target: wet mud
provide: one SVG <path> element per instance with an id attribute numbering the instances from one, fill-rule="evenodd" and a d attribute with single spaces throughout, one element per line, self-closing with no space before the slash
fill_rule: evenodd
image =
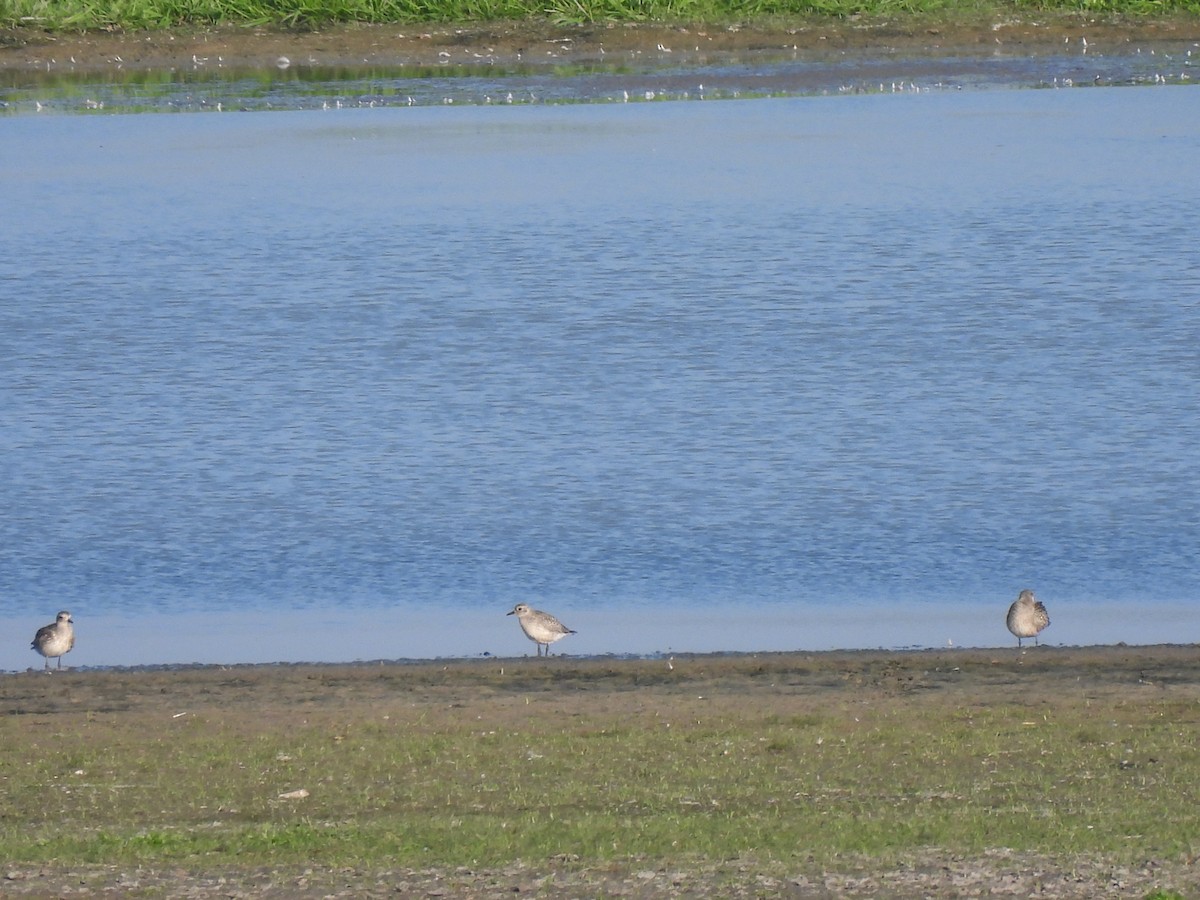
<path id="1" fill-rule="evenodd" d="M 344 664 L 285 664 L 82 668 L 46 673 L 39 667 L 0 677 L 0 714 L 14 716 L 102 713 L 160 716 L 185 709 L 197 714 L 249 707 L 258 720 L 292 716 L 297 709 L 328 708 L 371 715 L 377 704 L 403 698 L 410 703 L 494 708 L 495 698 L 547 691 L 561 701 L 594 704 L 600 699 L 617 710 L 626 702 L 642 706 L 652 696 L 671 706 L 675 696 L 731 697 L 735 703 L 770 703 L 771 697 L 782 693 L 826 698 L 851 697 L 865 691 L 899 694 L 925 692 L 956 704 L 980 705 L 1056 703 L 1068 698 L 1146 694 L 1149 689 L 1179 691 L 1200 697 L 1200 651 L 1195 645 L 1115 646 L 921 650 L 855 650 L 818 652 L 680 655 L 667 658 L 573 657 L 558 655 L 540 661 L 531 657 L 414 661 L 375 661 Z"/>

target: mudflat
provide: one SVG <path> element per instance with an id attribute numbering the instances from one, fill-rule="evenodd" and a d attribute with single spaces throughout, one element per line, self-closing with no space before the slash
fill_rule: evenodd
<path id="1" fill-rule="evenodd" d="M 467 727 L 481 735 L 528 735 L 530 745 L 559 730 L 595 731 L 596 723 L 624 723 L 630 734 L 659 723 L 717 721 L 730 735 L 771 722 L 801 730 L 809 720 L 829 723 L 883 714 L 891 721 L 953 722 L 1003 709 L 1018 728 L 1053 729 L 1058 721 L 1097 721 L 1097 728 L 1120 716 L 1122 730 L 1172 717 L 1173 739 L 1192 747 L 1200 719 L 1200 648 L 1194 645 L 1116 646 L 702 655 L 647 659 L 563 657 L 165 668 L 32 670 L 0 676 L 0 733 L 6 734 L 6 768 L 26 766 L 86 723 L 113 744 L 133 746 L 181 722 L 236 736 L 249 749 L 261 737 L 322 723 L 339 736 L 384 720 L 435 732 Z M 926 896 L 1142 897 L 1165 885 L 1176 891 L 1200 891 L 1200 868 L 1189 853 L 1159 859 L 1151 849 L 1118 862 L 1106 854 L 1064 853 L 1053 847 L 995 848 L 968 854 L 931 846 L 906 853 L 902 864 L 845 853 L 835 865 L 811 859 L 802 848 L 764 868 L 751 856 L 665 860 L 628 853 L 605 859 L 566 853 L 554 859 L 514 859 L 509 865 L 451 866 L 206 865 L 203 859 L 113 865 L 65 859 L 23 863 L 9 860 L 0 872 L 0 896 L 250 897 L 523 896 L 555 897 Z M 1111 765 L 1143 778 L 1172 761 L 1139 758 L 1117 740 Z M 1183 795 L 1164 816 L 1195 816 Z M 775 735 L 777 755 L 805 752 Z M 1094 740 L 1083 733 L 1068 737 L 1068 743 Z M 795 815 L 819 815 L 802 803 Z"/>
<path id="2" fill-rule="evenodd" d="M 32 27 L 0 31 L 0 68 L 87 72 L 110 70 L 190 68 L 196 58 L 233 69 L 276 67 L 283 57 L 292 65 L 340 67 L 365 66 L 431 66 L 556 65 L 657 58 L 681 66 L 717 56 L 776 51 L 909 53 L 915 55 L 1014 53 L 1037 55 L 1061 52 L 1064 43 L 1086 38 L 1095 44 L 1189 40 L 1200 36 L 1200 21 L 1188 18 L 1132 22 L 1039 18 L 957 22 L 875 21 L 774 25 L 673 26 L 643 23 L 566 26 L 523 22 L 452 26 L 406 25 L 341 25 L 300 32 L 267 27 L 193 27 L 142 32 L 51 33 Z"/>

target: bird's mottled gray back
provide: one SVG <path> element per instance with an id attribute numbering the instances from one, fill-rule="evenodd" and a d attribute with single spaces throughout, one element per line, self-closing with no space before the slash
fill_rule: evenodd
<path id="1" fill-rule="evenodd" d="M 73 626 L 73 619 L 69 611 L 63 610 L 58 613 L 55 622 L 38 629 L 30 646 L 45 658 L 45 668 L 49 670 L 49 658 L 58 658 L 58 668 L 62 668 L 62 656 L 73 648 L 75 641 Z"/>
<path id="2" fill-rule="evenodd" d="M 523 631 L 528 638 L 537 644 L 539 656 L 545 647 L 545 654 L 549 656 L 549 645 L 565 636 L 576 632 L 566 626 L 554 616 L 544 611 L 535 609 L 524 603 L 519 603 L 506 615 L 516 615 Z"/>
<path id="3" fill-rule="evenodd" d="M 1050 624 L 1048 613 L 1043 603 L 1037 600 L 1032 590 L 1024 589 L 1010 607 L 1006 619 L 1006 624 L 1011 633 L 1018 638 L 1018 647 L 1022 646 L 1022 639 L 1032 637 L 1037 643 L 1037 635 Z"/>

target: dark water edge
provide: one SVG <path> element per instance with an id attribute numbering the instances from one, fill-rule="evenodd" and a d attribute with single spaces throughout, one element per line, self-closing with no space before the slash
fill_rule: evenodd
<path id="1" fill-rule="evenodd" d="M 1160 656 L 1169 660 L 1196 649 L 1196 643 L 1118 643 L 1114 644 L 1046 645 L 1019 650 L 1005 647 L 944 647 L 908 646 L 850 649 L 750 651 L 716 651 L 697 653 L 615 653 L 584 655 L 561 654 L 542 662 L 548 666 L 561 666 L 576 675 L 608 664 L 653 662 L 726 664 L 736 667 L 750 663 L 781 664 L 800 659 L 814 666 L 861 664 L 902 657 L 911 663 L 919 663 L 923 657 L 940 665 L 961 661 L 978 662 L 981 653 L 997 659 L 1010 651 L 1014 655 L 1036 654 L 1041 663 L 1081 655 L 1110 657 L 1114 654 L 1131 653 L 1140 658 Z M 93 673 L 135 674 L 140 673 L 192 673 L 245 670 L 257 671 L 315 669 L 430 668 L 461 673 L 476 671 L 478 666 L 494 664 L 519 664 L 536 660 L 528 656 L 485 654 L 481 656 L 440 656 L 424 658 L 387 658 L 332 661 L 311 660 L 225 663 L 177 663 L 64 667 L 64 673 L 84 674 Z M 38 673 L 42 668 L 32 666 L 7 674 Z"/>
<path id="2" fill-rule="evenodd" d="M 75 72 L 59 64 L 53 71 L 0 70 L 0 114 L 59 113 L 216 112 L 278 110 L 325 110 L 447 105 L 626 103 L 857 94 L 1193 84 L 1200 43 L 1188 40 L 1122 43 L 1102 49 L 1083 41 L 1064 42 L 1060 52 L 1025 53 L 1009 48 L 965 52 L 857 50 L 815 52 L 805 49 L 725 53 L 675 66 L 658 61 L 545 65 L 343 66 L 280 64 L 273 68 L 238 68 L 196 58 L 191 67 Z"/>

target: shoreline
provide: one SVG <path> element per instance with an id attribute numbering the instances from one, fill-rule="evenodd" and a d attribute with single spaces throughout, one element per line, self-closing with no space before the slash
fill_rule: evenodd
<path id="1" fill-rule="evenodd" d="M 1114 644 L 1064 645 L 1046 643 L 1019 648 L 1006 646 L 937 648 L 916 646 L 803 650 L 745 650 L 688 652 L 618 653 L 576 655 L 564 652 L 541 658 L 562 670 L 583 672 L 626 664 L 718 664 L 736 668 L 743 665 L 790 665 L 803 659 L 807 665 L 869 663 L 901 656 L 910 663 L 932 660 L 942 666 L 949 660 L 997 665 L 1008 664 L 1010 654 L 1025 662 L 1025 654 L 1044 654 L 1062 659 L 1088 658 L 1113 654 L 1162 664 L 1190 654 L 1197 655 L 1197 678 L 1200 682 L 1200 643 L 1158 643 L 1136 644 L 1121 642 Z M 121 664 L 63 666 L 61 674 L 180 674 L 250 670 L 348 670 L 393 668 L 411 671 L 426 669 L 467 674 L 475 667 L 522 665 L 539 659 L 531 653 L 523 655 L 497 655 L 376 658 L 331 661 L 305 660 Z M 31 665 L 23 669 L 0 670 L 0 677 L 46 674 L 42 665 Z M 61 672 L 51 665 L 51 674 Z"/>
<path id="2" fill-rule="evenodd" d="M 508 607 L 453 606 L 397 603 L 382 609 L 368 606 L 337 608 L 292 606 L 281 600 L 262 608 L 196 610 L 173 612 L 91 610 L 80 602 L 66 604 L 76 618 L 77 645 L 62 661 L 71 668 L 312 663 L 333 665 L 369 661 L 392 660 L 443 662 L 520 658 L 534 647 L 505 613 Z M 1005 603 L 964 600 L 893 605 L 763 604 L 738 608 L 733 629 L 729 611 L 720 602 L 688 606 L 617 603 L 598 607 L 560 603 L 552 607 L 577 633 L 553 648 L 573 659 L 657 659 L 677 655 L 938 651 L 966 648 L 999 653 L 1017 646 L 1004 624 Z M 1194 605 L 1183 601 L 1127 602 L 1058 596 L 1049 608 L 1053 623 L 1039 639 L 1051 648 L 1170 645 L 1197 638 Z M 46 614 L 9 617 L 3 624 L 10 633 L 26 638 L 0 647 L 0 671 L 23 671 L 43 664 L 27 642 L 48 619 Z"/>
<path id="3" fill-rule="evenodd" d="M 496 65 L 541 68 L 568 65 L 615 65 L 632 60 L 645 65 L 689 66 L 724 58 L 801 52 L 811 54 L 937 57 L 1010 55 L 1034 56 L 1062 54 L 1064 47 L 1086 39 L 1092 47 L 1200 39 L 1200 21 L 1183 18 L 1129 22 L 1102 21 L 1081 17 L 1052 16 L 1037 20 L 933 22 L 922 19 L 731 26 L 676 26 L 638 23 L 565 26 L 521 22 L 444 26 L 414 25 L 341 25 L 305 32 L 291 32 L 277 28 L 225 26 L 138 32 L 66 33 L 27 28 L 0 30 L 0 71 L 48 74 L 168 70 L 203 66 L 236 70 L 266 70 L 291 67 L 448 67 L 485 70 Z"/>
<path id="4" fill-rule="evenodd" d="M 692 683 L 723 685 L 734 693 L 777 692 L 771 676 L 785 678 L 788 691 L 843 692 L 870 684 L 880 671 L 910 687 L 980 694 L 975 703 L 1028 702 L 1027 690 L 1011 680 L 1015 674 L 1043 679 L 1046 693 L 1062 697 L 1060 686 L 1069 683 L 1084 691 L 1108 687 L 1181 687 L 1200 696 L 1200 644 L 1116 645 L 1074 647 L 1038 646 L 1030 647 L 887 650 L 879 649 L 683 654 L 653 657 L 512 656 L 475 659 L 377 660 L 326 663 L 302 662 L 65 668 L 61 671 L 36 668 L 0 674 L 11 714 L 21 714 L 20 703 L 50 696 L 65 698 L 53 685 L 70 683 L 69 706 L 53 711 L 81 713 L 93 703 L 104 709 L 109 691 L 118 688 L 126 701 L 138 695 L 140 705 L 176 704 L 176 691 L 159 691 L 163 684 L 200 685 L 237 675 L 239 687 L 274 685 L 269 691 L 247 698 L 268 706 L 320 703 L 306 686 L 311 679 L 357 685 L 351 705 L 366 707 L 389 696 L 397 686 L 426 695 L 419 698 L 429 702 L 446 690 L 456 692 L 486 684 L 490 692 L 519 693 L 532 689 L 570 694 L 584 687 L 591 691 L 623 693 L 632 686 L 685 688 Z M 224 701 L 219 694 L 205 691 L 192 708 L 222 709 Z M 853 674 L 852 680 L 829 681 L 830 673 Z"/>

